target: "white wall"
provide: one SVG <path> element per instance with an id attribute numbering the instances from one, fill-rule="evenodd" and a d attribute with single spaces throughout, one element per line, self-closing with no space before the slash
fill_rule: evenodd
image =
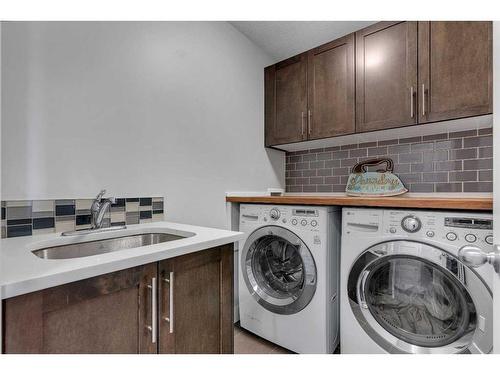
<path id="1" fill-rule="evenodd" d="M 494 243 L 500 245 L 500 210 L 500 153 L 499 149 L 500 141 L 500 20 L 493 22 L 493 73 L 494 77 L 493 86 L 493 96 L 494 100 L 493 107 L 493 129 L 494 145 L 494 182 L 493 186 L 494 208 Z M 494 318 L 493 325 L 493 352 L 500 355 L 500 275 L 495 273 L 493 288 L 493 314 Z"/>
<path id="2" fill-rule="evenodd" d="M 226 226 L 224 195 L 226 191 L 263 190 L 269 187 L 282 187 L 284 183 L 284 156 L 282 152 L 264 149 L 263 108 L 263 67 L 272 63 L 271 59 L 227 22 L 8 22 L 2 26 L 2 90 L 2 199 L 43 199 L 92 197 L 102 187 L 115 196 L 166 196 L 166 219 L 176 221 L 218 227 Z"/>

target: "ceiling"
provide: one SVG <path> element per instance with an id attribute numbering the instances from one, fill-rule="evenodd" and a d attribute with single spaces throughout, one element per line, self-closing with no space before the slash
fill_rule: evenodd
<path id="1" fill-rule="evenodd" d="M 279 61 L 315 47 L 375 23 L 371 21 L 232 21 L 230 23 L 273 58 L 277 61 Z"/>

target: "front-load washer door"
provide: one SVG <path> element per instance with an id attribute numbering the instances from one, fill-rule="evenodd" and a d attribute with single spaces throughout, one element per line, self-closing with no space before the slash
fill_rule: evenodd
<path id="1" fill-rule="evenodd" d="M 349 303 L 358 321 L 369 336 L 388 352 L 399 353 L 453 353 L 472 352 L 489 353 L 492 348 L 492 293 L 481 278 L 473 271 L 447 252 L 426 244 L 410 241 L 392 241 L 375 245 L 363 253 L 355 262 L 349 275 L 348 286 Z"/>
<path id="2" fill-rule="evenodd" d="M 257 229 L 249 236 L 241 253 L 241 266 L 242 274 L 249 291 L 258 303 L 269 311 L 279 314 L 293 314 L 299 312 L 307 306 L 313 297 L 316 289 L 317 275 L 314 259 L 306 244 L 294 233 L 284 228 L 276 226 L 268 226 Z"/>

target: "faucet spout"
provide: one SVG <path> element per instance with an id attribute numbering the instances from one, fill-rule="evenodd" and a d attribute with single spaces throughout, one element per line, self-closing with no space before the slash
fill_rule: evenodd
<path id="1" fill-rule="evenodd" d="M 104 194 L 105 194 L 106 190 L 102 190 L 97 196 L 94 200 L 91 207 L 91 229 L 98 229 L 102 228 L 103 220 L 104 216 L 106 212 L 112 204 L 116 202 L 115 198 L 103 198 Z"/>
<path id="2" fill-rule="evenodd" d="M 76 230 L 62 233 L 61 236 L 70 236 L 86 234 L 94 233 L 98 233 L 119 230 L 126 229 L 126 225 L 118 226 L 114 226 L 107 228 L 102 228 L 104 216 L 107 210 L 109 210 L 112 204 L 116 203 L 116 199 L 111 197 L 109 198 L 102 198 L 107 190 L 101 190 L 92 203 L 90 211 L 91 211 L 91 228 L 83 230 Z"/>
<path id="3" fill-rule="evenodd" d="M 105 214 L 107 210 L 108 210 L 112 203 L 110 200 L 106 199 L 102 201 L 101 202 L 101 203 L 98 211 L 96 215 L 95 223 L 94 224 L 93 229 L 97 229 L 102 228 L 102 222 Z"/>

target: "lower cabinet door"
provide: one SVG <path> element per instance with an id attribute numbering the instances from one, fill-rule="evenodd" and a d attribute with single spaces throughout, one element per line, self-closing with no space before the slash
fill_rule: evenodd
<path id="1" fill-rule="evenodd" d="M 233 245 L 231 244 L 163 261 L 159 265 L 159 275 L 160 279 L 159 290 L 160 313 L 159 318 L 159 353 L 233 353 Z"/>
<path id="2" fill-rule="evenodd" d="M 156 303 L 155 288 L 157 273 L 157 262 L 71 283 L 11 298 L 4 301 L 4 344 L 3 349 L 6 353 L 157 353 L 157 339 L 153 336 L 157 322 L 153 321 L 157 316 L 152 309 Z"/>

